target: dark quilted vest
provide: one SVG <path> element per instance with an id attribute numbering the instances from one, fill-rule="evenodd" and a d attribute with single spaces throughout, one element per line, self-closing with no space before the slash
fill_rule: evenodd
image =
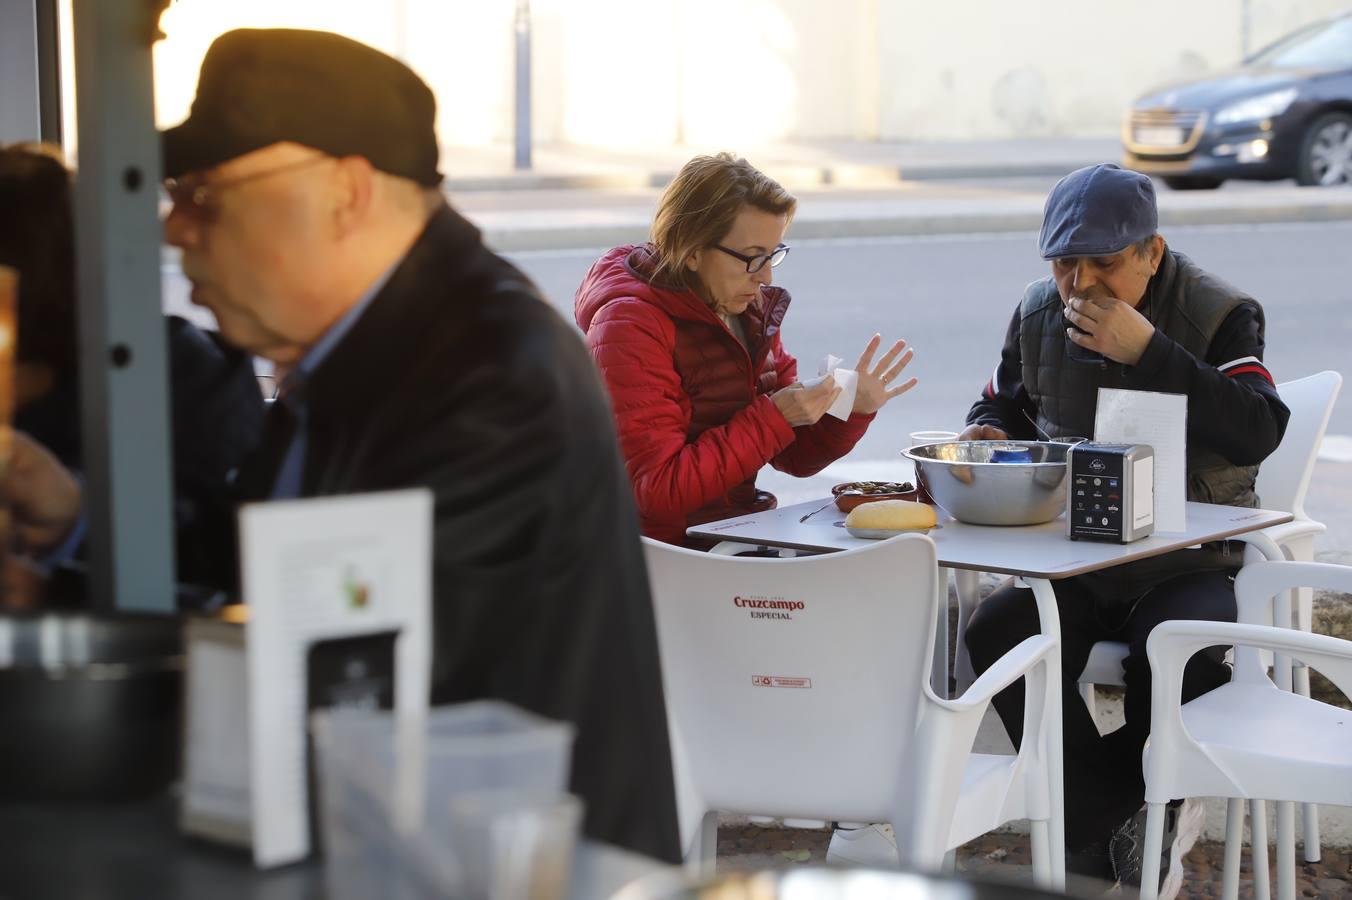
<path id="1" fill-rule="evenodd" d="M 1062 302 L 1052 277 L 1030 284 L 1020 306 L 1023 381 L 1038 411 L 1038 426 L 1051 435 L 1093 435 L 1099 387 L 1125 388 L 1127 368 L 1111 361 L 1101 364 L 1078 362 L 1067 355 L 1073 344 L 1066 338 Z M 1199 268 L 1183 255 L 1166 249 L 1164 260 L 1147 289 L 1148 314 L 1156 328 L 1201 360 L 1206 358 L 1211 341 L 1225 318 L 1241 302 L 1256 306 L 1262 329 L 1262 309 L 1253 299 Z M 1187 459 L 1189 500 L 1235 506 L 1256 507 L 1255 483 L 1258 466 L 1236 466 L 1221 456 L 1205 448 L 1190 434 Z"/>

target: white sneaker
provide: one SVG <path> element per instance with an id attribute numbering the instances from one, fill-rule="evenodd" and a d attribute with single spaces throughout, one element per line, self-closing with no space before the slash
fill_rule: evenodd
<path id="1" fill-rule="evenodd" d="M 896 868 L 898 864 L 897 846 L 894 832 L 891 825 L 874 825 L 851 828 L 839 827 L 834 830 L 825 858 L 828 863 L 881 868 Z"/>
<path id="2" fill-rule="evenodd" d="M 1159 900 L 1174 900 L 1180 892 L 1184 879 L 1183 859 L 1199 838 L 1205 822 L 1205 809 L 1200 799 L 1190 798 L 1185 800 L 1176 812 L 1177 818 L 1175 837 L 1170 850 L 1170 862 L 1168 874 L 1159 892 Z"/>

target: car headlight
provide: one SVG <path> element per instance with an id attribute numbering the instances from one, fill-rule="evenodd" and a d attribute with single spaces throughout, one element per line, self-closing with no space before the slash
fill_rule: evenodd
<path id="1" fill-rule="evenodd" d="M 1255 96 L 1223 107 L 1213 119 L 1216 124 L 1228 124 L 1268 119 L 1279 115 L 1286 111 L 1298 94 L 1298 90 L 1294 87 Z"/>

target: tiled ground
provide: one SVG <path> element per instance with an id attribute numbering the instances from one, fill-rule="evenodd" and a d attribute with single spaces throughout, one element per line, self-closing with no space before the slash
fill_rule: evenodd
<path id="1" fill-rule="evenodd" d="M 830 831 L 823 829 L 796 829 L 744 825 L 720 828 L 718 871 L 776 868 L 824 862 Z M 959 871 L 974 878 L 1028 880 L 1030 873 L 1027 835 L 1016 834 L 991 834 L 965 845 L 958 853 Z M 1352 898 L 1352 855 L 1347 850 L 1326 850 L 1320 865 L 1303 864 L 1298 873 L 1297 895 L 1306 898 Z M 1198 843 L 1186 859 L 1185 883 L 1179 898 L 1219 898 L 1223 845 L 1216 843 Z M 1071 886 L 1074 894 L 1091 898 L 1107 889 L 1108 885 L 1082 882 Z M 1251 887 L 1242 881 L 1251 877 L 1247 856 L 1242 867 L 1241 899 L 1254 897 Z M 1275 863 L 1270 863 L 1270 871 L 1275 872 Z"/>

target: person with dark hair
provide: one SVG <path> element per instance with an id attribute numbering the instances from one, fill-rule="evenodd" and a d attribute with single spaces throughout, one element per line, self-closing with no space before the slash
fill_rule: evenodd
<path id="1" fill-rule="evenodd" d="M 1149 177 L 1109 164 L 1081 168 L 1060 180 L 1048 195 L 1038 246 L 1051 274 L 1028 286 L 1009 323 L 999 364 L 968 413 L 964 441 L 1094 434 L 1098 390 L 1103 387 L 1184 394 L 1187 398 L 1187 500 L 1245 507 L 1258 506 L 1255 486 L 1259 463 L 1280 444 L 1289 415 L 1262 360 L 1266 320 L 1260 303 L 1173 250 L 1159 233 L 1154 187 Z M 1233 577 L 1242 560 L 1243 547 L 1223 541 L 1054 582 L 1062 640 L 1066 828 L 1069 871 L 1139 885 L 1144 820 L 1142 754 L 1150 726 L 1151 674 L 1145 648 L 1152 627 L 1168 619 L 1235 620 Z M 997 589 L 976 608 L 966 633 L 966 644 L 978 673 L 1041 628 L 1032 591 L 1011 583 Z M 1103 737 L 1078 694 L 1078 680 L 1094 644 L 1105 639 L 1126 643 L 1124 725 Z M 1184 702 L 1227 682 L 1230 674 L 1216 647 L 1189 661 L 1182 684 Z M 1200 806 L 1170 814 L 1178 839 L 1160 873 L 1181 880 L 1180 855 L 1201 826 Z M 1023 687 L 1017 684 L 998 695 L 994 704 L 1012 740 L 1020 741 L 1023 721 Z"/>
<path id="2" fill-rule="evenodd" d="M 915 385 L 917 379 L 896 382 L 913 355 L 899 340 L 875 363 L 882 336 L 875 334 L 856 363 L 857 385 L 847 418 L 823 417 L 843 390 L 830 378 L 809 387 L 799 381 L 797 360 L 782 346 L 781 328 L 791 300 L 788 291 L 772 284 L 772 271 L 790 252 L 783 239 L 796 207 L 796 198 L 745 160 L 724 153 L 692 159 L 681 169 L 660 200 L 650 243 L 613 248 L 594 264 L 575 295 L 575 316 L 610 393 L 622 450 L 645 536 L 685 545 L 687 526 L 774 508 L 775 496 L 756 488 L 756 473 L 767 464 L 796 476 L 810 476 L 851 451 L 880 408 Z"/>
<path id="3" fill-rule="evenodd" d="M 20 144 L 0 150 L 0 263 L 19 272 L 14 428 L 45 447 L 67 468 L 79 473 L 83 466 L 80 418 L 75 255 L 71 179 L 57 149 L 37 144 Z M 263 401 L 249 355 L 231 348 L 179 316 L 166 317 L 178 581 L 215 586 L 232 578 L 230 555 L 211 552 L 211 546 L 229 538 L 219 532 L 222 517 L 232 506 L 231 477 L 257 442 L 262 427 Z"/>

